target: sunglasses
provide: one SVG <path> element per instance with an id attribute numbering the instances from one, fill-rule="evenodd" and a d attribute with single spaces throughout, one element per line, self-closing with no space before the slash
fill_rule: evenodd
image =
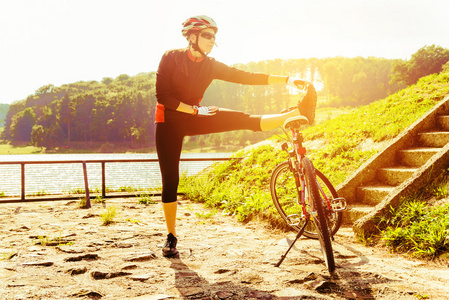
<path id="1" fill-rule="evenodd" d="M 213 34 L 208 32 L 204 32 L 200 34 L 201 37 L 206 39 L 208 40 L 215 39 L 215 34 Z"/>

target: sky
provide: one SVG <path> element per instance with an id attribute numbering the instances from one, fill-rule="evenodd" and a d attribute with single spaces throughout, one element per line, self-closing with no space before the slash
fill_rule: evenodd
<path id="1" fill-rule="evenodd" d="M 15 101 L 24 99 L 42 86 L 49 84 L 58 85 L 80 81 L 101 80 L 105 77 L 116 77 L 121 74 L 135 75 L 144 72 L 156 72 L 161 56 L 166 50 L 186 47 L 187 43 L 181 34 L 182 22 L 191 16 L 208 15 L 217 22 L 219 29 L 216 42 L 218 46 L 209 55 L 226 64 L 247 63 L 271 59 L 308 58 L 315 57 L 320 58 L 340 56 L 349 57 L 377 57 L 408 60 L 419 48 L 433 44 L 449 49 L 449 1 L 443 0 L 202 0 L 0 0 L 0 103 L 10 104 Z"/>

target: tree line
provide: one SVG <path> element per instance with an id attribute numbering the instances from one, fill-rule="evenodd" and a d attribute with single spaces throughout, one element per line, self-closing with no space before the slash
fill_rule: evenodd
<path id="1" fill-rule="evenodd" d="M 42 87 L 25 99 L 11 104 L 7 114 L 1 139 L 14 142 L 27 142 L 40 147 L 71 147 L 73 143 L 81 143 L 86 146 L 97 144 L 127 144 L 130 148 L 152 146 L 154 138 L 154 114 L 156 103 L 155 91 L 156 73 L 152 72 L 131 76 L 123 74 L 115 78 L 106 77 L 100 82 L 95 81 L 70 83 L 57 87 L 51 84 Z M 308 79 L 316 85 L 319 98 L 318 107 L 360 106 L 385 97 L 413 83 L 414 79 L 430 74 L 425 72 L 439 72 L 449 59 L 449 50 L 434 45 L 420 49 L 409 61 L 378 58 L 351 58 L 339 57 L 319 59 L 315 58 L 305 59 L 273 60 L 234 65 L 239 69 L 263 73 L 295 76 Z M 275 113 L 297 102 L 299 96 L 285 85 L 257 86 L 248 86 L 218 81 L 214 81 L 207 90 L 202 104 L 241 110 L 253 114 Z M 230 134 L 226 140 L 242 146 L 264 136 L 243 131 Z M 197 143 L 218 145 L 224 141 L 221 135 L 199 137 Z"/>
<path id="2" fill-rule="evenodd" d="M 0 127 L 3 127 L 6 116 L 7 113 L 9 109 L 9 105 L 7 104 L 0 104 Z"/>

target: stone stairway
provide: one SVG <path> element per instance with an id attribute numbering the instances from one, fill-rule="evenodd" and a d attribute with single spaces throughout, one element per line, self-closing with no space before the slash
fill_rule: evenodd
<path id="1" fill-rule="evenodd" d="M 439 160 L 438 166 L 445 169 L 449 164 L 449 159 L 444 158 L 449 149 L 449 95 L 424 116 L 407 129 L 388 146 L 360 168 L 347 180 L 337 188 L 339 195 L 345 198 L 348 204 L 348 208 L 344 213 L 343 218 L 344 222 L 366 230 L 376 226 L 373 222 L 376 216 L 384 215 L 391 206 L 395 207 L 399 202 L 399 198 L 421 187 L 426 184 L 425 179 L 431 174 L 435 177 L 433 160 Z"/>

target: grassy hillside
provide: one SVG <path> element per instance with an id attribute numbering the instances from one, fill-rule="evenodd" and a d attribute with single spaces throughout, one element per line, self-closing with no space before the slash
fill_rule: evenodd
<path id="1" fill-rule="evenodd" d="M 306 140 L 311 141 L 308 150 L 308 155 L 312 158 L 314 165 L 324 173 L 332 182 L 336 186 L 379 150 L 375 147 L 364 147 L 368 145 L 375 146 L 396 137 L 399 133 L 414 122 L 449 93 L 449 71 L 436 75 L 431 75 L 422 79 L 416 84 L 386 98 L 368 105 L 359 108 L 318 125 L 310 127 L 303 131 Z M 240 151 L 234 155 L 245 158 L 241 161 L 234 161 L 218 164 L 206 174 L 193 178 L 184 178 L 181 185 L 188 198 L 204 203 L 208 206 L 222 208 L 225 213 L 237 216 L 239 220 L 246 221 L 255 216 L 268 219 L 274 226 L 283 226 L 273 206 L 269 192 L 269 181 L 271 172 L 277 164 L 286 159 L 286 154 L 277 146 L 283 137 L 276 136 L 261 146 Z"/>

